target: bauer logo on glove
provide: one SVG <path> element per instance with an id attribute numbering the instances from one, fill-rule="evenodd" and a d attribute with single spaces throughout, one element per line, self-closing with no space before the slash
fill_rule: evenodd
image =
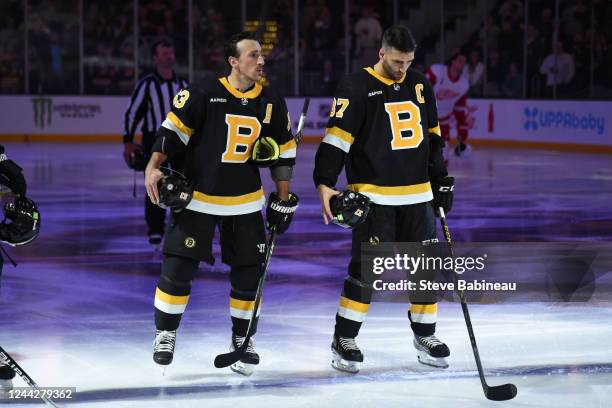
<path id="1" fill-rule="evenodd" d="M 370 199 L 362 194 L 347 190 L 338 195 L 335 196 L 330 199 L 330 209 L 334 217 L 332 222 L 344 228 L 354 228 L 364 222 L 368 217 L 370 209 Z"/>

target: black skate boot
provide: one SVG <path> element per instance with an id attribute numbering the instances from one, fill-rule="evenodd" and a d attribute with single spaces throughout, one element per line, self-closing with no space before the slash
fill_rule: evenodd
<path id="1" fill-rule="evenodd" d="M 421 336 L 415 335 L 413 343 L 417 351 L 418 361 L 423 364 L 441 368 L 448 368 L 448 363 L 446 359 L 450 354 L 449 348 L 444 343 L 437 339 L 435 335 L 427 336 Z"/>
<path id="2" fill-rule="evenodd" d="M 331 364 L 335 369 L 351 373 L 356 373 L 358 372 L 363 361 L 363 355 L 356 343 L 354 338 L 335 336 L 334 337 L 331 347 L 332 351 L 332 360 Z"/>
<path id="3" fill-rule="evenodd" d="M 156 334 L 154 344 L 154 351 L 153 358 L 156 363 L 161 366 L 166 366 L 170 364 L 173 360 L 173 356 L 175 347 L 176 337 L 176 330 L 171 331 L 161 330 L 156 330 Z"/>
<path id="4" fill-rule="evenodd" d="M 460 157 L 467 157 L 471 154 L 471 150 L 472 150 L 471 146 L 463 142 L 459 141 L 458 140 L 456 147 L 454 148 L 454 152 L 455 156 Z"/>
<path id="5" fill-rule="evenodd" d="M 250 376 L 253 373 L 255 366 L 259 364 L 260 360 L 259 356 L 256 352 L 254 348 L 254 342 L 252 338 L 250 338 L 244 357 L 237 362 L 231 365 L 230 369 L 235 372 L 246 376 Z M 232 352 L 243 345 L 245 337 L 232 334 L 232 341 L 230 349 Z"/>

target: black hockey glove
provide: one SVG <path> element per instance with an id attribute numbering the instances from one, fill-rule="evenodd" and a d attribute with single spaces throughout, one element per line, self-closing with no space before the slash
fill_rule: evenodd
<path id="1" fill-rule="evenodd" d="M 273 192 L 269 197 L 266 213 L 266 228 L 269 230 L 275 229 L 278 234 L 284 233 L 289 227 L 294 213 L 298 207 L 299 199 L 295 193 L 289 193 L 289 199 L 286 201 L 281 200 L 277 193 Z"/>
<path id="2" fill-rule="evenodd" d="M 442 207 L 445 213 L 451 212 L 453 201 L 454 177 L 448 176 L 445 177 L 437 180 L 432 180 L 431 183 L 434 197 L 433 202 L 434 209 L 437 217 L 439 214 L 439 207 Z"/>
<path id="3" fill-rule="evenodd" d="M 22 173 L 22 169 L 16 163 L 9 159 L 6 159 L 4 153 L 0 157 L 5 159 L 0 162 L 0 183 L 6 186 L 13 191 L 16 195 L 23 196 L 26 194 L 27 187 L 25 179 Z"/>
<path id="4" fill-rule="evenodd" d="M 142 146 L 137 145 L 133 152 L 129 155 L 127 164 L 130 169 L 137 171 L 143 171 L 145 170 L 149 160 L 149 155 L 144 151 Z"/>

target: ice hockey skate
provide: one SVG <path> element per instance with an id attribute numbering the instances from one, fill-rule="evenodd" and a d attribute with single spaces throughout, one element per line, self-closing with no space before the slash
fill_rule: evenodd
<path id="1" fill-rule="evenodd" d="M 459 141 L 458 140 L 454 149 L 453 148 L 454 156 L 462 158 L 466 158 L 470 156 L 472 151 L 472 147 L 469 144 Z"/>
<path id="2" fill-rule="evenodd" d="M 351 373 L 356 373 L 358 372 L 363 361 L 363 355 L 356 343 L 354 338 L 335 336 L 334 337 L 331 347 L 332 351 L 332 360 L 331 364 L 335 369 Z"/>
<path id="3" fill-rule="evenodd" d="M 237 362 L 231 365 L 230 369 L 235 372 L 245 376 L 249 376 L 253 373 L 255 366 L 259 364 L 260 359 L 254 348 L 254 342 L 252 338 L 250 338 L 244 357 Z M 230 349 L 232 352 L 243 345 L 245 337 L 232 334 L 232 341 Z"/>
<path id="4" fill-rule="evenodd" d="M 449 348 L 434 335 L 428 336 L 421 336 L 415 335 L 413 343 L 417 351 L 417 357 L 419 362 L 425 365 L 442 368 L 447 368 L 448 366 L 447 358 L 450 354 Z"/>
<path id="5" fill-rule="evenodd" d="M 173 361 L 173 357 L 176 340 L 176 330 L 171 331 L 161 330 L 156 330 L 156 334 L 154 344 L 153 360 L 159 365 L 162 370 L 162 374 L 165 374 L 165 368 Z"/>

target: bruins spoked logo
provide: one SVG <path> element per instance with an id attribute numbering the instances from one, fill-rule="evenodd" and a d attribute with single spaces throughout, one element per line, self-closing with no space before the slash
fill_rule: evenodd
<path id="1" fill-rule="evenodd" d="M 196 241 L 195 239 L 191 237 L 187 237 L 184 241 L 184 244 L 186 248 L 190 248 L 190 249 L 195 247 L 196 245 Z"/>

